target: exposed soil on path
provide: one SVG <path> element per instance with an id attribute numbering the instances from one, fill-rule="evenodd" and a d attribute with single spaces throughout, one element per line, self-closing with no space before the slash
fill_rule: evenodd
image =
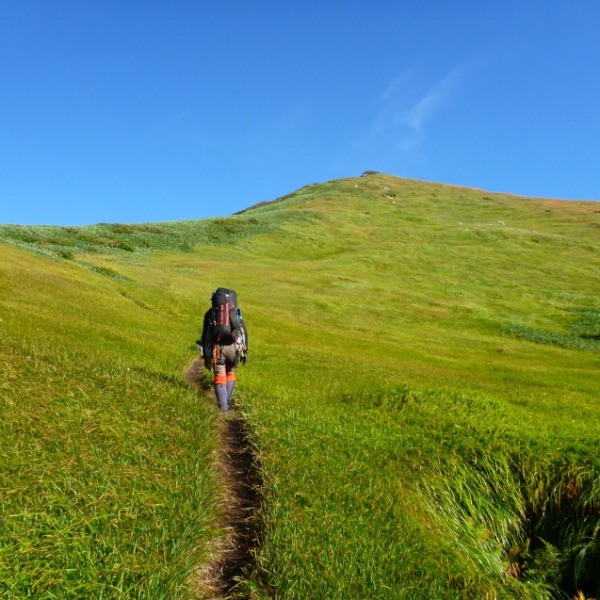
<path id="1" fill-rule="evenodd" d="M 261 484 L 260 469 L 252 449 L 246 424 L 239 412 L 234 409 L 227 413 L 223 413 L 219 423 L 219 440 L 217 466 L 225 491 L 222 500 L 222 517 L 217 526 L 224 533 L 214 541 L 211 550 L 212 557 L 209 563 L 199 567 L 196 579 L 200 599 L 221 600 L 232 597 L 244 599 L 244 594 L 236 588 L 239 578 L 252 570 L 255 563 L 255 554 L 260 542 L 260 531 L 257 513 L 261 503 Z M 197 386 L 210 402 L 214 402 L 211 390 L 207 389 L 202 376 L 202 363 L 197 359 L 186 372 L 185 377 Z"/>

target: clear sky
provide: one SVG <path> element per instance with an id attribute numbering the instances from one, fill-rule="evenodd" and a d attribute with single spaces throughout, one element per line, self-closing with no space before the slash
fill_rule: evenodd
<path id="1" fill-rule="evenodd" d="M 98 223 L 138 223 L 222 216 L 293 191 L 304 185 L 376 170 L 399 176 L 476 187 L 491 191 L 566 199 L 600 199 L 600 2 L 596 0 L 421 0 L 240 1 L 168 0 L 1 0 L 0 5 L 0 223 L 80 225 Z"/>

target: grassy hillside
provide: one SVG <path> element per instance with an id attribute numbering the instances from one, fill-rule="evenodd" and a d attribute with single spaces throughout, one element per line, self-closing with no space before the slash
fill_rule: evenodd
<path id="1" fill-rule="evenodd" d="M 0 584 L 6 597 L 50 597 L 67 588 L 71 597 L 194 597 L 194 567 L 206 558 L 218 510 L 218 486 L 211 459 L 218 415 L 181 375 L 195 356 L 193 344 L 211 290 L 220 285 L 236 288 L 251 335 L 250 363 L 240 373 L 238 403 L 251 430 L 263 477 L 262 542 L 255 568 L 242 587 L 254 597 L 301 598 L 536 598 L 598 594 L 600 565 L 599 391 L 600 339 L 600 204 L 530 199 L 377 175 L 308 186 L 284 198 L 224 219 L 144 225 L 118 224 L 76 228 L 0 226 L 0 293 L 3 381 L 2 450 L 3 530 L 0 540 Z"/>

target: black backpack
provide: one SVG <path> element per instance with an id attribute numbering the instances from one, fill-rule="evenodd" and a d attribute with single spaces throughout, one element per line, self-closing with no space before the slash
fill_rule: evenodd
<path id="1" fill-rule="evenodd" d="M 228 345 L 234 342 L 237 336 L 238 332 L 242 327 L 242 320 L 241 311 L 237 304 L 237 296 L 235 291 L 227 288 L 218 288 L 212 295 L 212 307 L 210 310 L 210 318 L 209 323 L 210 327 L 209 336 L 210 340 L 213 344 L 224 345 Z"/>

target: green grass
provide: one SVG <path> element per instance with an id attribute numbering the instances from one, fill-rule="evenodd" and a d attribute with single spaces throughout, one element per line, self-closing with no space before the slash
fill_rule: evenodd
<path id="1" fill-rule="evenodd" d="M 214 412 L 180 376 L 189 355 L 185 329 L 179 331 L 179 340 L 164 335 L 170 321 L 148 302 L 144 310 L 99 278 L 73 265 L 39 258 L 5 246 L 2 250 L 0 356 L 2 403 L 0 407 L 0 490 L 0 596 L 4 598 L 181 598 L 193 588 L 193 572 L 206 556 L 206 542 L 214 536 L 214 520 L 219 504 L 218 484 L 210 461 L 215 443 Z"/>
<path id="2" fill-rule="evenodd" d="M 74 597 L 187 597 L 194 568 L 205 557 L 218 511 L 211 455 L 217 415 L 181 377 L 194 355 L 193 344 L 210 292 L 220 285 L 236 288 L 251 335 L 250 363 L 241 370 L 237 397 L 263 471 L 262 540 L 255 571 L 247 573 L 242 587 L 255 598 L 539 598 L 598 594 L 600 565 L 599 362 L 599 214 L 595 203 L 536 200 L 376 175 L 308 186 L 273 203 L 261 205 L 227 219 L 145 225 L 105 225 L 86 228 L 33 228 L 1 226 L 0 303 L 11 403 L 5 404 L 4 449 L 3 514 L 40 514 L 16 520 L 0 539 L 4 585 L 17 598 L 63 587 Z M 19 544 L 27 549 L 27 562 L 14 559 Z M 62 548 L 47 545 L 68 529 Z M 16 441 L 22 438 L 28 454 L 20 455 Z M 29 508 L 25 487 L 36 490 Z"/>
<path id="3" fill-rule="evenodd" d="M 10 346 L 4 358 L 14 371 L 3 393 L 2 438 L 14 442 L 1 450 L 3 505 L 0 579 L 4 597 L 176 597 L 200 554 L 196 549 L 198 532 L 207 531 L 216 501 L 211 486 L 215 483 L 206 467 L 213 438 L 196 408 L 197 400 L 183 385 L 160 380 L 152 372 L 64 349 L 57 358 L 55 349 L 42 342 L 26 348 L 3 338 L 3 347 Z M 19 381 L 28 380 L 25 391 Z"/>

